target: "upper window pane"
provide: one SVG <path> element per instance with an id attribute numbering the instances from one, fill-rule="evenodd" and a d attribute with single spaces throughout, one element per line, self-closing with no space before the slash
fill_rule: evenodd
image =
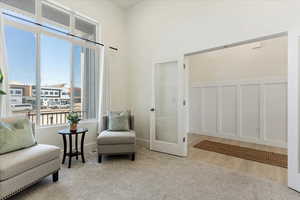
<path id="1" fill-rule="evenodd" d="M 35 14 L 36 7 L 35 6 L 35 0 L 0 0 L 0 2 L 1 2 L 10 6 L 20 9 L 20 10 L 28 12 L 32 14 Z"/>
<path id="2" fill-rule="evenodd" d="M 67 13 L 53 7 L 46 4 L 42 4 L 42 17 L 43 17 L 49 20 L 59 24 L 62 25 L 69 27 L 70 25 L 70 15 Z"/>
<path id="3" fill-rule="evenodd" d="M 80 19 L 76 17 L 75 20 L 75 24 L 76 34 L 78 34 L 82 37 L 87 38 L 85 39 L 95 40 L 96 38 L 96 25 L 90 23 L 84 20 Z"/>

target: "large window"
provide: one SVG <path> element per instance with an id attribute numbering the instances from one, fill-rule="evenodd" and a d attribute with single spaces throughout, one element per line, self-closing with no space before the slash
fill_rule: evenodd
<path id="1" fill-rule="evenodd" d="M 11 112 L 14 114 L 28 113 L 28 115 L 34 120 L 36 120 L 36 114 L 37 108 L 36 97 L 33 93 L 36 87 L 36 36 L 34 33 L 18 29 L 9 25 L 5 25 L 5 34 L 7 55 L 8 71 L 9 86 L 10 104 Z"/>
<path id="2" fill-rule="evenodd" d="M 96 118 L 98 109 L 99 73 L 98 51 L 99 47 L 89 42 L 68 36 L 61 33 L 39 27 L 37 28 L 34 24 L 24 23 L 18 19 L 6 16 L 4 22 L 4 27 L 8 70 L 10 106 L 12 114 L 26 114 L 33 122 L 43 126 L 63 124 L 67 122 L 66 118 L 69 112 L 76 112 L 80 115 L 82 119 L 91 119 Z M 56 29 L 66 31 L 74 34 L 92 40 L 96 40 L 96 25 L 89 21 L 69 13 L 63 9 L 53 6 L 47 2 L 41 1 L 42 14 L 40 20 L 43 19 L 42 24 L 46 24 Z M 27 10 L 22 10 L 18 15 L 25 16 L 33 21 L 37 20 L 34 16 L 30 15 L 26 16 Z M 8 12 L 13 15 L 17 10 L 13 9 Z M 74 21 L 73 28 L 71 26 L 71 17 Z M 14 4 L 9 4 L 19 9 Z M 0 1 L 5 4 L 6 1 Z"/>

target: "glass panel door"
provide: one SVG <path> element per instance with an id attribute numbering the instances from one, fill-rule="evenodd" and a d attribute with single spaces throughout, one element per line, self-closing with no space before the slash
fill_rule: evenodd
<path id="1" fill-rule="evenodd" d="M 187 148 L 185 126 L 185 119 L 183 99 L 184 99 L 184 77 L 185 73 L 182 67 L 183 63 L 181 60 L 174 60 L 153 64 L 153 81 L 152 96 L 153 106 L 150 110 L 150 149 L 152 150 L 179 156 L 187 156 Z"/>
<path id="2" fill-rule="evenodd" d="M 178 62 L 169 62 L 156 65 L 155 74 L 155 112 L 156 110 L 155 122 L 156 126 L 155 137 L 156 140 L 162 141 L 170 143 L 178 143 L 178 126 L 177 128 L 178 120 Z"/>

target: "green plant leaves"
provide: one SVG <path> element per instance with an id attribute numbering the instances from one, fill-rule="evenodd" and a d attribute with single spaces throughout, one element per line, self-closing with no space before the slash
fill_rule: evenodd
<path id="1" fill-rule="evenodd" d="M 4 77 L 2 72 L 1 71 L 0 69 L 0 84 L 2 84 Z M 6 95 L 6 93 L 0 89 L 0 95 Z"/>
<path id="2" fill-rule="evenodd" d="M 67 119 L 71 124 L 76 123 L 76 124 L 81 120 L 78 114 L 79 113 L 74 112 L 70 112 L 67 117 Z"/>
<path id="3" fill-rule="evenodd" d="M 3 74 L 2 73 L 0 69 L 0 83 L 2 83 L 4 78 Z"/>
<path id="4" fill-rule="evenodd" d="M 6 95 L 6 93 L 4 91 L 0 90 L 0 95 Z"/>

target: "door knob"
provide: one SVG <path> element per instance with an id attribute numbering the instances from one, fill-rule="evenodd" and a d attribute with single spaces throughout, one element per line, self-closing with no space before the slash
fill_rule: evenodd
<path id="1" fill-rule="evenodd" d="M 153 112 L 156 110 L 153 108 L 151 108 L 150 111 Z"/>

